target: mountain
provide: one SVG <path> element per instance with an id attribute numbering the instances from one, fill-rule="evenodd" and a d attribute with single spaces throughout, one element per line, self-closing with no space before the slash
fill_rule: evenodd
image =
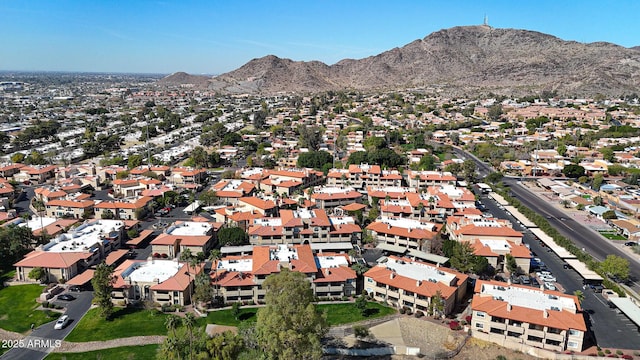
<path id="1" fill-rule="evenodd" d="M 422 87 L 435 89 L 453 95 L 459 95 L 490 92 L 507 95 L 523 95 L 551 89 L 568 96 L 585 96 L 599 93 L 612 96 L 636 92 L 640 84 L 640 52 L 609 43 L 599 42 L 587 44 L 563 40 L 553 36 L 533 31 L 513 29 L 499 29 L 486 26 L 465 26 L 441 30 L 399 48 L 395 48 L 377 55 L 357 60 L 347 59 L 330 66 L 318 61 L 305 62 L 279 58 L 272 55 L 250 61 L 238 69 L 210 79 L 209 88 L 225 92 L 244 93 L 311 92 L 348 89 L 368 91 L 372 90 Z"/>
<path id="2" fill-rule="evenodd" d="M 188 84 L 202 86 L 207 86 L 209 81 L 211 78 L 207 76 L 197 75 L 191 75 L 184 72 L 177 72 L 158 80 L 157 84 L 164 85 L 184 85 Z"/>

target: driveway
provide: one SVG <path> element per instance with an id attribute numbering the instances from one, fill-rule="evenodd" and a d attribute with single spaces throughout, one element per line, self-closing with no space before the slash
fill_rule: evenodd
<path id="1" fill-rule="evenodd" d="M 53 300 L 52 302 L 59 305 L 66 306 L 66 310 L 65 314 L 69 315 L 71 321 L 63 330 L 54 330 L 55 321 L 40 326 L 23 339 L 23 343 L 21 347 L 14 348 L 4 354 L 0 359 L 5 360 L 13 359 L 36 360 L 41 360 L 50 352 L 55 348 L 60 346 L 62 341 L 73 329 L 90 308 L 93 295 L 92 291 L 85 291 L 81 292 L 70 292 L 76 299 L 72 301 L 67 301 Z"/>

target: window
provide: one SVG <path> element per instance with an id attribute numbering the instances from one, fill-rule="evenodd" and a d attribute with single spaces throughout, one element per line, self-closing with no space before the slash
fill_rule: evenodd
<path id="1" fill-rule="evenodd" d="M 484 318 L 485 317 L 485 313 L 483 312 L 478 312 L 480 311 L 476 312 L 476 316 L 480 318 Z"/>
<path id="2" fill-rule="evenodd" d="M 476 323 L 475 327 L 481 329 L 483 328 L 483 323 Z"/>
<path id="3" fill-rule="evenodd" d="M 567 343 L 567 347 L 572 348 L 577 348 L 579 347 L 577 342 L 573 341 L 570 341 Z"/>
<path id="4" fill-rule="evenodd" d="M 579 336 L 583 333 L 582 332 L 577 330 L 571 329 L 569 331 L 569 335 L 572 336 Z"/>

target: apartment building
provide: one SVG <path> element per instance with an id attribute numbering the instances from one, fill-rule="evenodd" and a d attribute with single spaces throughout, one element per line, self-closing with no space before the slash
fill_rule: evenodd
<path id="1" fill-rule="evenodd" d="M 254 184 L 248 181 L 240 180 L 221 180 L 212 187 L 221 202 L 230 205 L 237 205 L 240 198 L 245 197 L 251 196 L 254 192 L 255 188 Z"/>
<path id="2" fill-rule="evenodd" d="M 412 312 L 421 311 L 425 314 L 429 314 L 434 297 L 439 297 L 442 302 L 442 315 L 447 315 L 453 312 L 456 305 L 465 297 L 467 286 L 467 275 L 458 272 L 444 267 L 402 257 L 389 256 L 387 261 L 372 268 L 364 274 L 364 288 L 375 300 L 385 302 L 397 308 L 410 308 Z"/>
<path id="3" fill-rule="evenodd" d="M 192 291 L 195 278 L 202 270 L 202 266 L 198 265 L 194 267 L 186 263 L 173 260 L 163 260 L 154 259 L 150 260 L 126 260 L 114 270 L 115 281 L 111 295 L 111 300 L 116 304 L 124 305 L 137 302 L 148 301 L 165 305 L 177 305 L 184 306 L 190 304 Z"/>
<path id="4" fill-rule="evenodd" d="M 253 245 L 296 244 L 306 244 L 318 242 L 332 243 L 345 242 L 359 242 L 361 230 L 352 217 L 345 216 L 341 217 L 329 217 L 323 209 L 309 209 L 303 208 L 296 210 L 280 210 L 280 218 L 268 218 L 254 219 L 248 231 L 249 241 Z"/>
<path id="5" fill-rule="evenodd" d="M 281 272 L 284 268 L 303 273 L 309 282 L 315 295 L 319 297 L 327 297 L 340 298 L 344 296 L 352 296 L 356 294 L 356 272 L 349 268 L 348 254 L 314 254 L 309 245 L 293 245 L 281 244 L 269 246 L 254 246 L 251 255 L 229 256 L 216 261 L 214 270 L 211 274 L 212 282 L 217 293 L 222 296 L 225 302 L 241 301 L 259 303 L 264 301 L 265 290 L 261 286 L 268 275 Z"/>
<path id="6" fill-rule="evenodd" d="M 111 251 L 120 248 L 125 226 L 124 222 L 115 220 L 95 220 L 81 225 L 69 232 L 60 235 L 26 255 L 23 259 L 15 264 L 17 278 L 21 281 L 38 281 L 27 277 L 29 272 L 37 267 L 44 268 L 46 275 L 46 280 L 53 282 L 64 280 L 69 280 L 89 267 L 97 264 L 104 259 Z"/>
<path id="7" fill-rule="evenodd" d="M 511 224 L 508 220 L 480 217 L 452 217 L 447 218 L 446 229 L 450 239 L 463 242 L 473 241 L 477 239 L 498 240 L 510 241 L 518 245 L 522 244 L 522 233 L 513 229 Z"/>
<path id="8" fill-rule="evenodd" d="M 408 185 L 413 188 L 420 189 L 425 189 L 430 186 L 445 185 L 450 185 L 455 186 L 457 181 L 456 177 L 449 172 L 429 171 L 425 171 L 407 170 L 404 174 L 405 179 Z"/>
<path id="9" fill-rule="evenodd" d="M 138 220 L 138 215 L 146 211 L 147 206 L 154 198 L 143 196 L 131 201 L 100 201 L 93 206 L 96 218 L 108 218 L 112 217 L 116 219 L 129 220 Z"/>
<path id="10" fill-rule="evenodd" d="M 546 349 L 558 352 L 567 350 L 582 351 L 584 336 L 587 329 L 578 299 L 574 296 L 555 291 L 550 291 L 494 281 L 486 281 L 478 280 L 475 285 L 474 294 L 471 305 L 472 313 L 471 332 L 473 336 L 511 348 L 527 352 L 526 346 Z"/>
<path id="11" fill-rule="evenodd" d="M 363 195 L 351 187 L 325 187 L 317 187 L 311 195 L 311 198 L 319 209 L 327 209 L 358 202 L 361 202 Z"/>
<path id="12" fill-rule="evenodd" d="M 190 221 L 178 221 L 169 227 L 161 234 L 151 241 L 152 250 L 152 254 L 155 254 L 172 259 L 179 256 L 180 253 L 187 249 L 194 255 L 200 252 L 207 254 L 215 244 L 216 239 L 215 235 L 220 227 L 221 223 L 214 223 Z"/>
<path id="13" fill-rule="evenodd" d="M 398 218 L 384 217 L 373 222 L 367 226 L 367 230 L 371 231 L 379 244 L 386 244 L 405 249 L 415 249 L 429 253 L 432 249 L 433 243 L 442 225 L 422 220 L 418 220 L 406 218 Z"/>

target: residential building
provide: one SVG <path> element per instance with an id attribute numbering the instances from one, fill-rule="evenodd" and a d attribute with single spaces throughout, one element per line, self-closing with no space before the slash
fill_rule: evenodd
<path id="1" fill-rule="evenodd" d="M 371 231 L 378 243 L 386 244 L 405 249 L 415 249 L 426 252 L 431 252 L 438 233 L 441 229 L 442 225 L 422 220 L 418 220 L 406 218 L 398 218 L 384 217 L 373 222 L 367 226 L 367 230 Z"/>
<path id="2" fill-rule="evenodd" d="M 456 304 L 460 303 L 466 293 L 468 276 L 448 268 L 402 257 L 389 256 L 387 261 L 372 268 L 364 274 L 364 290 L 377 301 L 381 301 L 399 308 L 409 308 L 413 312 L 421 311 L 425 314 L 429 314 L 432 302 L 438 297 L 442 302 L 441 315 L 448 315 L 454 311 Z"/>
<path id="3" fill-rule="evenodd" d="M 315 202 L 317 207 L 321 209 L 326 209 L 358 202 L 361 202 L 363 196 L 361 193 L 350 187 L 330 187 L 319 187 L 314 189 L 311 198 Z"/>
<path id="4" fill-rule="evenodd" d="M 481 339 L 526 352 L 526 346 L 536 347 L 558 352 L 569 350 L 578 352 L 582 351 L 584 338 L 587 329 L 578 299 L 572 295 L 568 295 L 558 291 L 552 291 L 494 281 L 477 280 L 475 287 L 474 294 L 471 304 L 472 313 L 471 330 L 472 335 Z"/>
<path id="5" fill-rule="evenodd" d="M 173 260 L 163 260 L 154 259 L 150 260 L 127 260 L 115 269 L 114 274 L 116 280 L 114 284 L 111 299 L 115 304 L 124 305 L 131 303 L 147 301 L 164 305 L 177 305 L 184 306 L 190 304 L 195 277 L 203 270 L 201 265 L 192 266 L 187 263 Z"/>
<path id="6" fill-rule="evenodd" d="M 239 301 L 259 303 L 263 302 L 265 293 L 262 285 L 267 276 L 280 272 L 284 268 L 303 273 L 311 285 L 314 295 L 321 297 L 341 298 L 345 296 L 352 296 L 356 294 L 356 272 L 349 268 L 348 254 L 320 254 L 314 255 L 309 245 L 293 245 L 281 244 L 272 246 L 254 246 L 251 255 L 228 256 L 215 262 L 215 270 L 211 274 L 212 282 L 218 294 L 227 302 Z"/>
<path id="7" fill-rule="evenodd" d="M 206 254 L 214 247 L 216 238 L 215 235 L 222 224 L 216 223 L 189 221 L 178 221 L 169 227 L 161 234 L 151 241 L 152 250 L 152 254 L 157 254 L 164 257 L 165 255 L 170 259 L 179 257 L 180 253 L 187 249 L 194 255 L 200 252 Z"/>

